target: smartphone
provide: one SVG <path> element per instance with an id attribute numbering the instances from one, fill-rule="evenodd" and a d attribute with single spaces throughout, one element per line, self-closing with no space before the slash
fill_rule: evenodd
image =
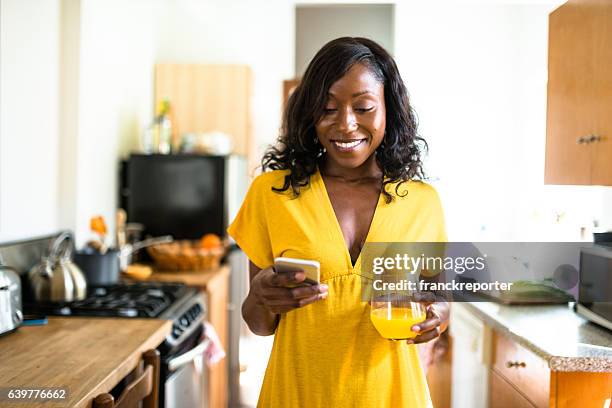
<path id="1" fill-rule="evenodd" d="M 274 269 L 277 274 L 301 271 L 305 272 L 305 280 L 299 284 L 295 284 L 289 287 L 305 286 L 318 285 L 320 282 L 320 264 L 318 261 L 284 257 L 279 257 L 274 259 Z"/>

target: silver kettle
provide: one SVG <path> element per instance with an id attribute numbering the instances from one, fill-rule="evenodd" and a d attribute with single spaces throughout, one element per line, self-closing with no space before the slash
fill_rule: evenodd
<path id="1" fill-rule="evenodd" d="M 71 260 L 72 248 L 72 237 L 70 233 L 64 232 L 57 237 L 52 243 L 48 252 L 48 256 L 42 258 L 40 263 L 34 266 L 29 272 L 29 278 L 35 299 L 39 301 L 66 302 L 85 299 L 86 293 L 86 282 L 83 273 Z"/>

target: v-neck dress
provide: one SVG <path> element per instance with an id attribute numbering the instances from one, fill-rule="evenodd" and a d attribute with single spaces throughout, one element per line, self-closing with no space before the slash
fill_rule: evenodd
<path id="1" fill-rule="evenodd" d="M 329 285 L 328 298 L 281 315 L 257 407 L 352 408 L 392 407 L 423 408 L 432 406 L 425 378 L 419 360 L 416 346 L 402 341 L 391 341 L 381 337 L 370 322 L 370 305 L 361 299 L 362 279 L 360 274 L 361 254 L 353 267 L 341 230 L 319 171 L 311 176 L 309 185 L 301 189 L 297 199 L 290 192 L 276 193 L 271 187 L 282 187 L 287 170 L 277 170 L 260 175 L 253 181 L 240 210 L 228 231 L 251 261 L 261 269 L 271 266 L 275 257 L 288 257 L 316 260 L 321 263 L 321 282 Z M 436 191 L 427 183 L 410 181 L 399 188 L 409 192 L 405 197 L 395 196 L 395 184 L 386 188 L 396 198 L 389 204 L 380 196 L 365 242 L 446 242 L 443 212 Z"/>

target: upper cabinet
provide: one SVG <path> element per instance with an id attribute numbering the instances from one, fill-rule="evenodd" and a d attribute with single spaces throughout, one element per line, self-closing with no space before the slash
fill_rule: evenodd
<path id="1" fill-rule="evenodd" d="M 225 133 L 232 139 L 235 153 L 251 157 L 254 147 L 251 132 L 251 99 L 252 77 L 251 69 L 245 65 L 185 64 L 174 64 L 166 63 L 155 65 L 155 107 L 162 100 L 166 99 L 170 101 L 173 117 L 173 124 L 178 134 L 218 131 Z"/>
<path id="2" fill-rule="evenodd" d="M 570 0 L 549 15 L 548 89 L 545 182 L 549 184 L 599 185 L 612 185 L 612 0 Z"/>

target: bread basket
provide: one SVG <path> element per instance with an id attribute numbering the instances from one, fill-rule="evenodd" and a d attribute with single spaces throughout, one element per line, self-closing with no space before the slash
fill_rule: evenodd
<path id="1" fill-rule="evenodd" d="M 210 248 L 202 248 L 199 240 L 179 240 L 174 242 L 155 245 L 147 248 L 148 253 L 153 259 L 158 269 L 165 271 L 202 271 L 211 270 L 219 267 L 221 261 L 226 251 L 227 245 L 224 243 L 218 247 Z"/>

